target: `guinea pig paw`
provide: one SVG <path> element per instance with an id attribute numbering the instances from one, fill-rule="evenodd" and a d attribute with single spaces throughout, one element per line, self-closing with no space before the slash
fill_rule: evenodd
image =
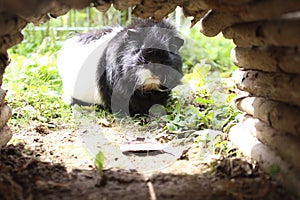
<path id="1" fill-rule="evenodd" d="M 151 76 L 149 77 L 143 81 L 143 87 L 144 91 L 156 90 L 158 89 L 160 85 L 160 81 L 158 77 L 154 76 Z"/>
<path id="2" fill-rule="evenodd" d="M 158 88 L 157 84 L 151 83 L 147 84 L 144 84 L 143 87 L 143 91 L 149 91 L 154 90 L 157 86 Z"/>
<path id="3" fill-rule="evenodd" d="M 167 89 L 162 89 L 160 84 L 155 83 L 155 85 L 153 82 L 152 84 L 148 84 L 143 86 L 143 90 L 146 91 L 154 91 L 165 92 L 169 90 Z"/>

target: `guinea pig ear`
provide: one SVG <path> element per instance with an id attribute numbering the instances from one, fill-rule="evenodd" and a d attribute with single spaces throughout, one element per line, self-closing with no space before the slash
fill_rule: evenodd
<path id="1" fill-rule="evenodd" d="M 127 29 L 126 35 L 127 33 L 128 37 L 133 37 L 133 38 L 137 36 L 137 30 L 133 29 Z"/>
<path id="2" fill-rule="evenodd" d="M 178 48 L 179 49 L 182 45 L 183 47 L 184 41 L 182 38 L 178 37 L 174 37 L 172 42 L 174 42 L 174 43 Z"/>

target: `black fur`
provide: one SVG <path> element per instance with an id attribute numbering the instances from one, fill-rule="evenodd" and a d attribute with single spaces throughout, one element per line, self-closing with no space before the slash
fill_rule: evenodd
<path id="1" fill-rule="evenodd" d="M 98 40 L 105 35 L 110 33 L 114 30 L 111 28 L 102 28 L 104 29 L 96 30 L 91 30 L 85 33 L 80 33 L 74 34 L 79 37 L 78 41 L 84 43 L 82 44 L 87 44 L 95 40 Z"/>
<path id="2" fill-rule="evenodd" d="M 159 22 L 155 22 L 149 19 L 144 20 L 137 20 L 115 36 L 109 44 L 100 60 L 97 70 L 97 82 L 101 96 L 105 106 L 109 108 L 114 112 L 120 112 L 132 115 L 137 114 L 147 114 L 150 107 L 155 104 L 165 104 L 169 96 L 170 92 L 175 86 L 179 84 L 182 77 L 182 63 L 181 58 L 178 52 L 179 48 L 183 45 L 183 41 L 178 35 L 173 25 L 165 20 Z M 161 90 L 155 90 L 145 91 L 142 86 L 138 82 L 138 69 L 149 69 L 152 73 L 157 76 L 162 84 L 159 86 Z"/>

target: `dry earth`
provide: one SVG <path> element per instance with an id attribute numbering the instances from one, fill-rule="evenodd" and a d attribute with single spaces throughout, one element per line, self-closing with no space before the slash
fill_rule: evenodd
<path id="1" fill-rule="evenodd" d="M 1 149 L 0 157 L 1 161 L 0 166 L 0 191 L 1 199 L 75 199 L 184 199 L 289 199 L 296 199 L 283 188 L 262 173 L 257 165 L 249 162 L 243 158 L 237 158 L 215 159 L 211 157 L 199 158 L 199 150 L 197 145 L 191 145 L 182 153 L 176 155 L 164 165 L 153 161 L 156 155 L 162 156 L 158 159 L 166 160 L 172 152 L 156 151 L 142 151 L 122 153 L 107 149 L 103 150 L 105 157 L 105 169 L 100 173 L 94 166 L 91 150 L 86 143 L 81 134 L 89 132 L 94 128 L 86 124 L 80 128 L 52 130 L 41 124 L 36 124 L 26 128 L 15 129 L 13 138 L 8 146 Z M 113 124 L 109 127 L 98 126 L 103 131 L 111 135 L 118 135 L 112 140 L 129 140 L 126 134 L 140 131 L 136 129 L 124 128 Z M 122 167 L 123 160 L 128 158 L 137 166 L 127 165 Z M 153 166 L 147 170 L 143 170 L 143 167 L 147 167 L 152 161 Z M 107 144 L 113 143 L 110 138 Z M 141 134 L 146 136 L 149 132 Z M 108 166 L 109 162 L 114 164 Z"/>

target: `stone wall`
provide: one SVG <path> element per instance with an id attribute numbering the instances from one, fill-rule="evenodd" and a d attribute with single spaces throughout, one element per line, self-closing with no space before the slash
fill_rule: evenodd
<path id="1" fill-rule="evenodd" d="M 232 128 L 229 133 L 230 140 L 245 154 L 258 161 L 263 169 L 288 187 L 300 194 L 300 155 L 297 151 L 300 147 L 300 54 L 299 50 L 300 46 L 300 1 L 285 1 L 269 0 L 267 1 L 258 1 L 251 3 L 246 6 L 240 6 L 241 10 L 237 12 L 231 11 L 227 11 L 213 10 L 209 12 L 201 19 L 202 23 L 201 32 L 208 36 L 213 36 L 221 31 L 226 38 L 233 39 L 236 46 L 232 51 L 231 57 L 233 61 L 239 68 L 235 73 L 233 78 L 239 91 L 236 101 L 237 108 L 245 113 L 238 125 Z"/>
<path id="2" fill-rule="evenodd" d="M 300 35 L 300 0 L 294 0 L 171 0 L 131 0 L 127 1 L 117 0 L 30 0 L 26 1 L 18 0 L 2 1 L 0 3 L 0 85 L 2 81 L 2 76 L 9 61 L 7 49 L 21 42 L 23 37 L 20 31 L 30 22 L 38 24 L 66 13 L 71 9 L 78 9 L 94 5 L 99 11 L 105 11 L 112 5 L 118 9 L 126 9 L 131 6 L 135 15 L 144 18 L 151 17 L 158 20 L 166 16 L 174 10 L 177 5 L 182 6 L 185 16 L 193 16 L 192 25 L 201 20 L 201 32 L 205 35 L 211 37 L 221 32 L 227 39 L 232 39 L 236 45 L 232 52 L 232 60 L 239 68 L 234 76 L 238 89 L 237 108 L 246 113 L 239 123 L 230 130 L 229 135 L 230 140 L 245 154 L 260 162 L 262 167 L 289 188 L 295 191 L 300 195 L 300 155 L 297 151 L 300 147 Z M 11 131 L 6 124 L 11 116 L 11 112 L 5 101 L 6 91 L 0 88 L 0 146 L 5 145 L 12 135 Z"/>

